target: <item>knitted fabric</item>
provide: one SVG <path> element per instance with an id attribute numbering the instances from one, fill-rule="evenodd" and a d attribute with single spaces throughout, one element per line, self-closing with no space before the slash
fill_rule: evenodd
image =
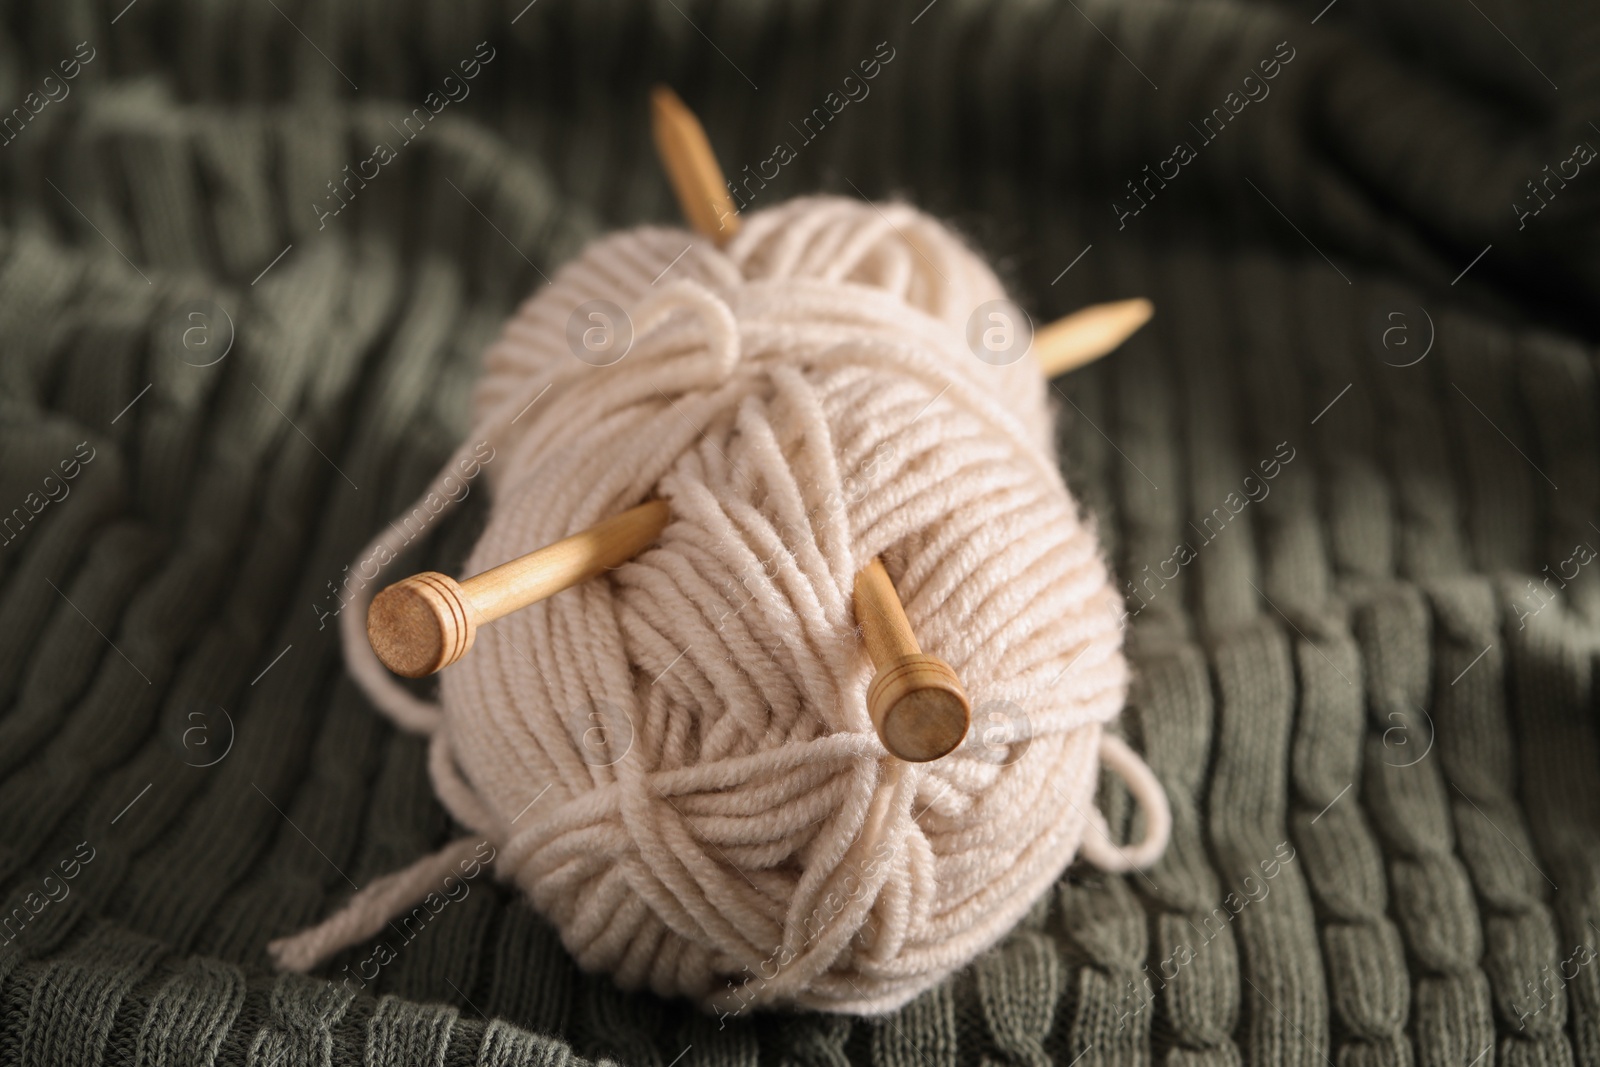
<path id="1" fill-rule="evenodd" d="M 1600 280 L 1594 168 L 1570 163 L 1600 109 L 1592 6 L 1205 3 L 689 3 L 378 5 L 138 2 L 10 7 L 0 37 L 0 106 L 25 108 L 0 147 L 0 517 L 22 508 L 0 544 L 0 920 L 0 1063 L 711 1064 L 1223 1064 L 1599 1062 L 1600 791 L 1592 681 L 1600 619 L 1599 538 L 1600 404 L 1592 345 Z M 651 147 L 643 101 L 652 82 L 670 80 L 701 115 L 730 176 L 766 173 L 780 138 L 797 152 L 745 197 L 751 209 L 817 190 L 912 202 L 968 234 L 1039 323 L 1091 301 L 1148 295 L 1158 317 L 1117 354 L 1056 383 L 1059 452 L 1129 598 L 1130 702 L 1120 721 L 1173 800 L 1172 845 L 1143 877 L 1074 867 L 1000 945 L 886 1019 L 705 1014 L 580 973 L 551 928 L 512 889 L 462 874 L 440 889 L 437 911 L 335 961 L 326 977 L 274 976 L 262 947 L 459 833 L 428 790 L 425 743 L 387 725 L 346 677 L 336 635 L 346 566 L 375 529 L 409 506 L 465 433 L 481 354 L 525 294 L 601 232 L 677 216 Z M 414 521 L 414 565 L 458 573 L 488 514 L 474 478 L 458 513 Z M 195 301 L 218 342 L 233 334 L 221 361 L 182 340 Z M 1111 780 L 1098 798 L 1116 835 L 1135 838 L 1126 794 Z M 842 83 L 885 42 L 894 56 L 853 100 Z"/>

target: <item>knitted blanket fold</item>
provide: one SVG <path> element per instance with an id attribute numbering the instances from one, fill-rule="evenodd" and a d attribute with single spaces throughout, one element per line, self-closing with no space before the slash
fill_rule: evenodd
<path id="1" fill-rule="evenodd" d="M 1247 0 L 1039 5 L 1010 0 L 788 5 L 773 0 L 431 5 L 74 0 L 7 8 L 0 28 L 0 1063 L 418 1064 L 979 1063 L 1600 1063 L 1600 756 L 1591 679 L 1600 634 L 1600 387 L 1594 357 L 1600 238 L 1600 11 L 1574 4 L 1274 5 Z M 676 216 L 645 126 L 648 85 L 673 83 L 702 117 L 745 209 L 818 192 L 911 202 L 964 232 L 1038 324 L 1092 301 L 1148 295 L 1158 318 L 1115 355 L 1053 384 L 1065 477 L 1095 523 L 1126 599 L 1132 692 L 1120 726 L 1172 800 L 1171 847 L 1149 872 L 1111 877 L 1076 864 L 1011 934 L 954 977 L 883 1018 L 704 1013 L 582 973 L 520 895 L 465 860 L 427 908 L 309 976 L 273 974 L 264 947 L 458 834 L 429 789 L 425 743 L 379 718 L 342 671 L 337 634 L 362 544 L 411 502 L 463 437 L 483 351 L 518 304 L 595 235 Z M 401 532 L 412 568 L 457 571 L 487 518 L 487 450 L 453 511 L 414 510 Z M 1097 801 L 1116 837 L 1140 838 L 1126 790 L 1109 775 Z"/>

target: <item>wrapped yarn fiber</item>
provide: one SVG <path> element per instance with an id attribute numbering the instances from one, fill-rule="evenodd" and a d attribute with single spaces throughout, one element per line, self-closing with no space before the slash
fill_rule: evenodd
<path id="1" fill-rule="evenodd" d="M 1003 936 L 1079 854 L 1111 871 L 1152 862 L 1164 845 L 1170 816 L 1150 770 L 1106 728 L 1124 704 L 1128 675 L 1121 649 L 1121 598 L 1056 464 L 1046 382 L 1029 359 L 995 367 L 974 357 L 965 335 L 974 308 L 1006 295 L 990 268 L 941 223 L 907 206 L 815 196 L 754 213 L 724 250 L 679 228 L 644 227 L 599 239 L 519 308 L 487 355 L 468 443 L 491 441 L 491 518 L 466 567 L 476 574 L 658 495 L 672 515 L 656 545 L 616 570 L 499 620 L 442 679 L 438 705 L 418 699 L 388 676 L 368 648 L 359 607 L 341 616 L 349 666 L 379 707 L 404 728 L 431 735 L 430 772 L 440 801 L 477 836 L 371 885 L 326 923 L 271 946 L 281 966 L 302 970 L 375 933 L 481 839 L 493 842 L 496 874 L 520 887 L 583 968 L 725 1012 L 769 1004 L 865 1014 L 893 1009 L 946 977 Z M 885 560 L 921 645 L 956 669 L 977 711 L 964 746 L 936 762 L 910 765 L 890 757 L 875 734 L 864 699 L 872 674 L 851 604 L 855 574 L 876 555 Z M 1115 846 L 1095 803 L 1102 762 L 1124 778 L 1143 808 L 1143 842 Z M 632 332 L 624 357 L 604 367 L 575 357 L 568 333 L 599 300 L 627 312 L 595 327 Z M 365 553 L 402 544 L 389 529 Z"/>

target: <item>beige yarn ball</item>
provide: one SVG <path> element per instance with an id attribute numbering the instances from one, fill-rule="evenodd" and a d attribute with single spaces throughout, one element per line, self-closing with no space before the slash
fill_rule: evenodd
<path id="1" fill-rule="evenodd" d="M 583 968 L 726 1013 L 771 1004 L 860 1013 L 890 1010 L 934 985 L 1002 937 L 1079 853 L 1113 870 L 1155 859 L 1169 819 L 1161 792 L 1140 760 L 1103 729 L 1125 701 L 1120 605 L 1094 536 L 1058 473 L 1046 384 L 1029 358 L 998 366 L 976 358 L 967 337 L 975 309 L 1006 296 L 991 270 L 942 224 L 910 207 L 817 196 L 753 214 L 725 250 L 677 228 L 639 228 L 596 241 L 519 309 L 488 353 L 469 441 L 491 441 L 492 515 L 465 569 L 476 574 L 658 495 L 673 515 L 657 544 L 623 567 L 493 623 L 462 662 L 444 671 L 438 708 L 407 695 L 373 661 L 355 610 L 342 618 L 351 669 L 380 706 L 405 726 L 431 733 L 434 787 L 454 817 L 495 845 L 497 874 L 521 888 Z M 975 705 L 974 729 L 960 750 L 929 764 L 903 764 L 883 751 L 863 700 L 872 672 L 852 612 L 853 577 L 874 555 L 884 558 L 923 648 L 954 667 Z M 1126 850 L 1112 845 L 1094 805 L 1101 761 L 1117 768 L 1146 808 L 1147 840 Z M 279 954 L 290 967 L 323 957 L 362 925 L 354 922 Z"/>

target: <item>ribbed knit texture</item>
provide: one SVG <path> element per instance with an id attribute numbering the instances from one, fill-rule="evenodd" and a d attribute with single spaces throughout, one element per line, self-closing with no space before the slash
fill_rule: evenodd
<path id="1" fill-rule="evenodd" d="M 1600 961 L 1577 963 L 1600 945 L 1600 764 L 1592 676 L 1600 633 L 1600 561 L 1574 563 L 1576 544 L 1600 545 L 1600 393 L 1592 346 L 1600 284 L 1600 177 L 1584 166 L 1521 230 L 1513 207 L 1583 139 L 1600 146 L 1600 11 L 1576 5 L 1315 3 L 977 2 L 395 4 L 34 2 L 5 8 L 0 44 L 0 118 L 89 41 L 68 98 L 45 106 L 0 148 L 0 510 L 38 509 L 0 549 L 0 893 L 32 917 L 0 949 L 0 1063 L 507 1064 L 1043 1064 L 1600 1063 Z M 1174 809 L 1173 845 L 1147 876 L 1106 877 L 1077 866 L 1006 941 L 888 1019 L 709 1017 L 578 973 L 550 930 L 513 892 L 480 875 L 357 989 L 373 944 L 316 977 L 273 976 L 263 946 L 453 835 L 427 785 L 424 743 L 391 730 L 342 675 L 330 585 L 375 529 L 411 500 L 461 437 L 480 354 L 514 306 L 584 240 L 615 227 L 676 218 L 645 128 L 645 92 L 669 79 L 703 117 L 729 175 L 757 172 L 781 139 L 799 149 L 753 203 L 817 191 L 906 198 L 965 230 L 1039 322 L 1092 300 L 1149 295 L 1158 318 L 1117 355 L 1058 383 L 1067 481 L 1093 513 L 1120 579 L 1149 583 L 1127 641 L 1135 682 L 1122 728 L 1164 781 Z M 460 514 L 427 529 L 415 566 L 455 570 L 483 523 L 486 493 L 477 484 Z M 808 144 L 795 127 L 887 40 L 894 60 Z M 214 367 L 177 342 L 194 300 L 225 307 L 237 336 Z M 1295 55 L 1211 143 L 1194 129 L 1286 40 Z M 407 144 L 402 123 L 486 39 L 494 58 Z M 1113 207 L 1183 139 L 1198 152 L 1120 231 Z M 336 217 L 328 187 L 381 141 L 397 152 Z M 1427 358 L 1371 342 L 1397 310 L 1419 344 L 1431 329 Z M 1100 797 L 1114 827 L 1138 836 L 1115 782 Z M 1266 498 L 1235 508 L 1286 444 Z M 1575 571 L 1543 608 L 1528 581 Z"/>

